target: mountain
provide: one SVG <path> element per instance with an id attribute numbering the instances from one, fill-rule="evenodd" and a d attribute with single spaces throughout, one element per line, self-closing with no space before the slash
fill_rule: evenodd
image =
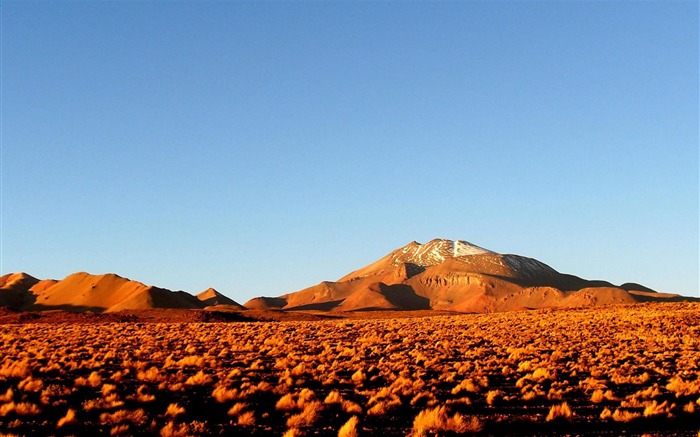
<path id="1" fill-rule="evenodd" d="M 41 281 L 23 272 L 19 273 L 11 273 L 0 277 L 0 306 L 6 306 L 18 308 L 28 304 L 33 301 L 31 289 Z"/>
<path id="2" fill-rule="evenodd" d="M 576 276 L 560 273 L 538 260 L 511 254 L 500 254 L 467 242 L 436 239 L 424 244 L 412 242 L 390 253 L 384 257 L 333 282 L 327 281 L 311 287 L 275 298 L 265 297 L 254 298 L 243 305 L 248 308 L 263 309 L 345 311 L 372 310 L 438 310 L 468 312 L 487 312 L 549 307 L 574 307 L 645 301 L 664 301 L 687 300 L 682 296 L 658 293 L 638 284 L 628 283 L 618 287 L 606 281 L 589 281 Z"/>
<path id="3" fill-rule="evenodd" d="M 220 293 L 216 290 L 212 288 L 208 288 L 208 289 L 196 295 L 196 298 L 200 300 L 205 306 L 209 306 L 224 305 L 233 307 L 237 309 L 246 309 L 244 307 L 233 300 L 227 297 Z"/>
<path id="4" fill-rule="evenodd" d="M 169 290 L 144 284 L 113 274 L 93 275 L 82 271 L 68 276 L 61 281 L 49 280 L 40 280 L 24 273 L 13 273 L 0 277 L 0 305 L 23 310 L 55 310 L 103 312 L 116 312 L 121 310 L 174 308 L 179 309 L 201 309 L 209 306 L 221 304 L 240 307 L 237 303 L 212 289 L 207 290 L 196 297 L 186 292 Z"/>

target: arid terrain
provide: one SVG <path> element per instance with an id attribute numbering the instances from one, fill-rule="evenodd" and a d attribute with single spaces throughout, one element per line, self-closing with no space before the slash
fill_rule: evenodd
<path id="1" fill-rule="evenodd" d="M 556 434 L 627 435 L 698 435 L 700 428 L 700 303 L 644 303 L 577 309 L 549 309 L 481 314 L 424 316 L 431 313 L 373 313 L 377 318 L 348 317 L 334 318 L 300 314 L 309 320 L 247 321 L 196 321 L 204 312 L 184 312 L 180 322 L 160 323 L 156 313 L 76 314 L 60 323 L 61 313 L 4 313 L 5 323 L 0 325 L 0 433 L 7 435 L 379 435 L 446 435 L 457 433 L 528 435 Z M 264 312 L 251 312 L 248 320 L 265 318 Z"/>

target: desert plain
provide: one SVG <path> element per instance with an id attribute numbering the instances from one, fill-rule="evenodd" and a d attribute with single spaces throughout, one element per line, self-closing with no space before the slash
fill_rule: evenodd
<path id="1" fill-rule="evenodd" d="M 138 311 L 127 314 L 28 313 L 3 311 L 0 318 L 0 435 L 149 435 L 172 436 L 227 435 L 342 436 L 371 435 L 404 436 L 475 434 L 496 435 L 700 435 L 700 302 L 671 302 L 502 312 L 487 314 L 443 314 L 412 312 L 374 312 L 337 315 L 299 313 L 297 318 L 281 312 L 247 312 L 247 317 L 189 309 L 184 316 L 170 318 Z"/>

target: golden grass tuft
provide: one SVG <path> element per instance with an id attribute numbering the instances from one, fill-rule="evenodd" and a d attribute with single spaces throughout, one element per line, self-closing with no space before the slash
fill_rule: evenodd
<path id="1" fill-rule="evenodd" d="M 0 368 L 0 377 L 11 378 L 20 378 L 22 379 L 28 377 L 31 373 L 29 365 L 27 361 L 18 361 L 6 360 Z"/>
<path id="2" fill-rule="evenodd" d="M 326 404 L 341 404 L 343 400 L 342 396 L 340 395 L 339 391 L 335 390 L 330 391 L 324 400 L 325 405 Z"/>
<path id="3" fill-rule="evenodd" d="M 486 401 L 488 405 L 493 406 L 498 398 L 502 398 L 504 394 L 505 393 L 500 390 L 491 390 L 487 393 L 486 397 Z"/>
<path id="4" fill-rule="evenodd" d="M 358 437 L 359 433 L 357 427 L 359 420 L 357 416 L 353 416 L 338 430 L 338 437 Z"/>
<path id="5" fill-rule="evenodd" d="M 286 411 L 290 411 L 296 409 L 297 405 L 296 401 L 291 393 L 288 393 L 281 397 L 276 404 L 275 407 L 276 410 Z"/>
<path id="6" fill-rule="evenodd" d="M 483 429 L 483 425 L 479 419 L 475 416 L 470 417 L 467 421 L 461 414 L 457 413 L 452 416 L 449 416 L 444 406 L 439 406 L 434 408 L 421 411 L 414 419 L 412 431 L 412 436 L 423 436 L 430 432 L 434 433 L 447 432 L 451 432 L 463 434 L 466 433 L 475 433 L 479 432 Z"/>
<path id="7" fill-rule="evenodd" d="M 13 400 L 14 396 L 14 392 L 11 387 L 7 389 L 7 391 L 2 395 L 0 395 L 0 402 L 9 402 Z"/>
<path id="8" fill-rule="evenodd" d="M 163 381 L 163 377 L 160 373 L 159 369 L 153 365 L 152 367 L 145 371 L 139 371 L 137 374 L 137 379 L 142 381 L 153 382 L 159 382 Z"/>
<path id="9" fill-rule="evenodd" d="M 237 424 L 241 426 L 254 426 L 255 424 L 255 417 L 254 412 L 250 411 L 246 411 L 248 412 L 244 412 L 239 415 L 237 420 Z"/>
<path id="10" fill-rule="evenodd" d="M 73 425 L 77 423 L 76 417 L 76 411 L 71 408 L 69 408 L 66 413 L 66 415 L 59 419 L 57 423 L 57 428 L 61 428 L 64 426 L 69 425 Z"/>
<path id="11" fill-rule="evenodd" d="M 0 417 L 5 416 L 13 412 L 18 415 L 23 416 L 32 416 L 37 415 L 41 413 L 41 409 L 35 404 L 28 402 L 20 402 L 18 403 L 12 402 L 0 406 Z"/>
<path id="12" fill-rule="evenodd" d="M 230 416 L 236 416 L 240 414 L 246 407 L 247 409 L 247 404 L 243 402 L 237 402 L 228 410 L 227 414 Z"/>
<path id="13" fill-rule="evenodd" d="M 212 383 L 213 381 L 212 377 L 200 370 L 194 375 L 190 377 L 185 381 L 185 385 L 196 386 L 207 385 Z"/>
<path id="14" fill-rule="evenodd" d="M 546 419 L 547 422 L 557 420 L 572 421 L 573 413 L 570 407 L 566 401 L 561 404 L 557 405 L 553 405 L 550 409 Z"/>
<path id="15" fill-rule="evenodd" d="M 642 415 L 639 413 L 628 411 L 626 410 L 616 409 L 612 416 L 611 416 L 614 421 L 619 422 L 627 423 L 637 419 Z"/>
<path id="16" fill-rule="evenodd" d="M 186 414 L 185 413 L 185 408 L 176 403 L 172 403 L 168 405 L 168 406 L 165 413 L 165 416 L 174 418 L 180 415 Z"/>
<path id="17" fill-rule="evenodd" d="M 216 400 L 217 402 L 222 403 L 233 400 L 238 400 L 240 395 L 238 390 L 234 388 L 229 388 L 222 386 L 216 386 L 213 391 L 212 395 Z"/>
<path id="18" fill-rule="evenodd" d="M 43 382 L 39 379 L 35 379 L 29 376 L 23 380 L 19 383 L 17 387 L 21 390 L 27 392 L 37 392 L 42 390 L 43 386 Z"/>
<path id="19" fill-rule="evenodd" d="M 291 416 L 286 423 L 289 428 L 307 427 L 311 426 L 320 418 L 320 414 L 323 409 L 323 404 L 318 401 L 313 401 L 305 405 L 304 409 L 299 413 Z"/>
<path id="20" fill-rule="evenodd" d="M 123 423 L 131 423 L 140 425 L 145 423 L 147 419 L 147 414 L 143 409 L 131 410 L 123 409 L 125 410 L 118 410 L 112 413 L 107 412 L 100 414 L 100 422 L 104 425 L 117 425 Z"/>
<path id="21" fill-rule="evenodd" d="M 700 394 L 700 378 L 693 381 L 687 381 L 683 380 L 680 376 L 675 376 L 671 378 L 666 386 L 666 389 L 671 392 L 675 393 L 676 397 L 687 396 L 692 396 Z"/>
<path id="22" fill-rule="evenodd" d="M 299 437 L 304 435 L 304 433 L 300 430 L 296 428 L 290 428 L 284 433 L 282 437 Z"/>
<path id="23" fill-rule="evenodd" d="M 160 430 L 159 435 L 162 437 L 188 437 L 192 435 L 191 431 L 188 425 L 184 423 L 180 424 L 177 424 L 172 421 L 170 421 Z"/>
<path id="24" fill-rule="evenodd" d="M 110 429 L 110 436 L 132 435 L 131 431 L 130 426 L 129 424 L 121 424 L 115 426 Z"/>
<path id="25" fill-rule="evenodd" d="M 675 404 L 669 406 L 668 401 L 665 401 L 660 404 L 654 399 L 651 403 L 647 404 L 643 412 L 644 417 L 650 417 L 654 416 L 667 415 L 670 413 L 671 409 L 675 408 Z"/>

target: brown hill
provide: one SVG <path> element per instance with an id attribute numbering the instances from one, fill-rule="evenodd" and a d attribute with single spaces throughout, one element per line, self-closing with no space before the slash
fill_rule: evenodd
<path id="1" fill-rule="evenodd" d="M 212 288 L 208 288 L 208 289 L 196 295 L 197 299 L 199 299 L 206 307 L 219 305 L 223 305 L 240 309 L 246 309 L 243 306 L 231 299 L 218 292 L 218 291 Z"/>
<path id="2" fill-rule="evenodd" d="M 4 306 L 18 308 L 30 304 L 34 299 L 34 295 L 30 290 L 41 281 L 25 273 L 19 273 L 11 273 L 0 277 L 0 306 Z"/>
<path id="3" fill-rule="evenodd" d="M 244 306 L 257 309 L 356 311 L 365 310 L 412 310 L 427 309 L 447 311 L 474 312 L 506 311 L 527 308 L 560 307 L 574 307 L 645 301 L 673 301 L 690 299 L 677 295 L 661 294 L 638 284 L 627 284 L 617 287 L 605 281 L 591 281 L 558 272 L 549 266 L 537 260 L 517 255 L 496 253 L 464 241 L 437 239 L 425 244 L 413 242 L 388 254 L 384 257 L 333 282 L 328 281 L 302 290 L 275 298 L 263 297 L 250 300 Z"/>
<path id="4" fill-rule="evenodd" d="M 213 289 L 206 290 L 195 297 L 188 293 L 151 286 L 113 274 L 93 275 L 82 271 L 68 276 L 60 281 L 50 279 L 40 280 L 24 273 L 13 273 L 0 277 L 0 307 L 7 307 L 17 310 L 63 310 L 76 312 L 87 311 L 99 313 L 129 310 L 164 309 L 199 309 L 216 306 L 239 310 L 246 308 Z"/>
<path id="5" fill-rule="evenodd" d="M 147 286 L 139 282 L 127 279 L 114 274 L 94 275 L 83 272 L 70 275 L 61 281 L 37 281 L 29 291 L 34 295 L 34 301 L 19 308 L 29 310 L 36 310 L 59 309 L 73 311 L 112 312 L 127 309 L 181 308 L 203 308 L 204 304 L 196 298 L 185 292 L 176 292 L 152 286 Z"/>

